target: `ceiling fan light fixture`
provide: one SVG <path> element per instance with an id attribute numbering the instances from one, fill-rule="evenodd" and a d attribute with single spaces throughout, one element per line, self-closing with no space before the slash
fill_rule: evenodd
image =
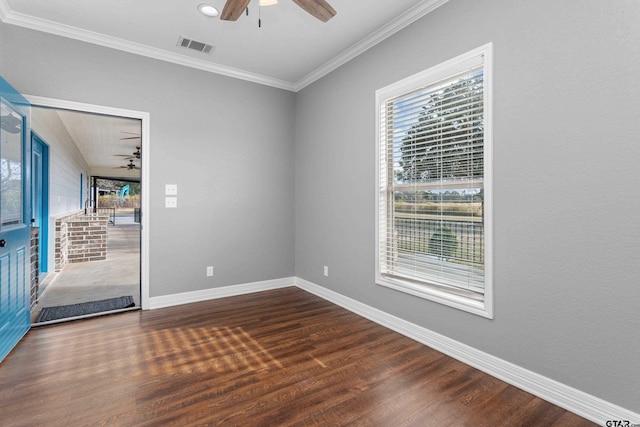
<path id="1" fill-rule="evenodd" d="M 278 0 L 259 0 L 259 6 L 267 6 L 276 5 L 278 2 Z"/>
<path id="2" fill-rule="evenodd" d="M 219 15 L 219 11 L 213 6 L 209 4 L 203 3 L 198 6 L 198 10 L 204 15 L 210 17 L 215 17 Z"/>

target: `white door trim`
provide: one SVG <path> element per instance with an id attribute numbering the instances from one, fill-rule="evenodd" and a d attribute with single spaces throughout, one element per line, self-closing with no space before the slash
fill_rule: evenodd
<path id="1" fill-rule="evenodd" d="M 150 172 L 149 152 L 150 148 L 150 113 L 145 112 L 77 102 L 31 95 L 24 95 L 33 106 L 38 106 L 80 111 L 98 114 L 117 116 L 141 120 L 142 133 L 141 144 L 141 154 L 143 167 L 141 171 L 141 187 L 142 191 L 141 206 L 141 258 L 141 306 L 144 310 L 149 309 L 149 237 L 150 233 L 149 222 L 150 202 L 149 204 Z"/>

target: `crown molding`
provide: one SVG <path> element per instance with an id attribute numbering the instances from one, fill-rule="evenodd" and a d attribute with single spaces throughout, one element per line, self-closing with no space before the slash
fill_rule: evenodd
<path id="1" fill-rule="evenodd" d="M 180 55 L 172 52 L 98 33 L 30 16 L 12 11 L 5 0 L 0 0 L 0 19 L 5 23 L 98 45 L 130 53 L 213 73 L 287 90 L 294 91 L 293 83 L 238 69 Z"/>
<path id="2" fill-rule="evenodd" d="M 449 1 L 450 0 L 428 0 L 418 4 L 401 15 L 397 18 L 352 46 L 340 54 L 336 56 L 295 83 L 294 87 L 296 92 L 300 90 L 323 77 L 374 46 L 408 26 Z"/>
<path id="3" fill-rule="evenodd" d="M 290 82 L 210 62 L 188 57 L 164 50 L 145 45 L 66 25 L 12 11 L 6 0 L 0 0 L 0 20 L 5 23 L 31 29 L 110 48 L 171 63 L 260 84 L 295 92 L 300 90 L 323 77 L 339 67 L 447 2 L 449 0 L 427 0 L 418 4 L 397 18 L 344 51 L 296 82 Z"/>

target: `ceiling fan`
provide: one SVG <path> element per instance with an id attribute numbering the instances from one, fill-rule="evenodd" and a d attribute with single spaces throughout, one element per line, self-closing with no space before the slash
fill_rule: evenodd
<path id="1" fill-rule="evenodd" d="M 125 140 L 140 139 L 140 135 L 136 133 L 124 131 L 120 131 L 123 133 L 129 134 L 134 136 L 123 137 L 119 139 L 121 140 Z"/>
<path id="2" fill-rule="evenodd" d="M 324 0 L 293 0 L 297 5 L 316 18 L 324 22 L 326 22 L 336 15 L 336 11 Z M 220 16 L 220 19 L 228 21 L 236 21 L 246 9 L 250 1 L 251 0 L 227 0 Z"/>
<path id="3" fill-rule="evenodd" d="M 116 156 L 121 157 L 125 157 L 125 159 L 139 159 L 141 158 L 141 154 L 140 147 L 136 147 L 137 150 L 134 153 L 130 154 L 118 154 L 113 156 Z"/>
<path id="4" fill-rule="evenodd" d="M 140 169 L 140 167 L 136 166 L 133 159 L 129 159 L 129 163 L 125 165 L 117 167 L 114 167 L 114 169 L 125 168 L 128 170 L 131 170 Z"/>

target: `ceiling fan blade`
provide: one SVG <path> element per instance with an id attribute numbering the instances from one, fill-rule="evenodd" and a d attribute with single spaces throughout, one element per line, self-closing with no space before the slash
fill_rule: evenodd
<path id="1" fill-rule="evenodd" d="M 227 0 L 225 5 L 220 16 L 220 20 L 232 21 L 236 21 L 245 10 L 249 4 L 250 0 Z"/>
<path id="2" fill-rule="evenodd" d="M 336 11 L 324 0 L 293 0 L 296 4 L 313 16 L 322 21 L 326 22 L 336 15 Z"/>

